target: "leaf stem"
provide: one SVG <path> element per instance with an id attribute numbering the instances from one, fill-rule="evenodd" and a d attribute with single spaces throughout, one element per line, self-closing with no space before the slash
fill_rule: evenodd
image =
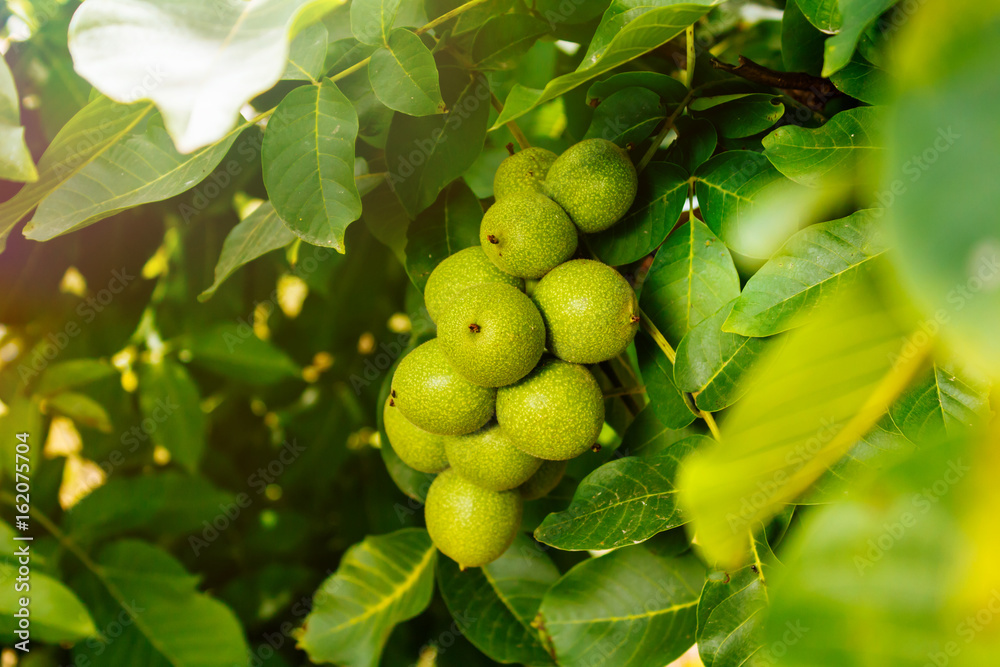
<path id="1" fill-rule="evenodd" d="M 532 146 L 514 119 L 505 124 L 518 143 L 521 151 Z M 502 114 L 503 108 L 503 104 L 491 90 L 491 101 L 498 114 Z"/>
<path id="2" fill-rule="evenodd" d="M 694 93 L 694 89 L 690 89 L 686 95 L 667 119 L 651 145 L 636 167 L 637 172 L 641 173 L 651 160 L 661 144 L 669 132 L 673 127 L 677 117 L 681 114 L 693 97 Z"/>
<path id="3" fill-rule="evenodd" d="M 695 27 L 693 23 L 686 29 L 686 83 L 689 89 L 693 88 L 693 79 L 694 75 L 696 58 L 695 39 Z"/>
<path id="4" fill-rule="evenodd" d="M 371 60 L 371 56 L 366 58 L 338 73 L 329 77 L 330 81 L 335 82 L 344 78 L 358 71 L 369 64 Z"/>
<path id="5" fill-rule="evenodd" d="M 488 0 L 470 0 L 458 7 L 443 14 L 437 18 L 431 21 L 415 31 L 418 35 L 428 31 L 458 16 L 466 11 L 486 2 Z"/>

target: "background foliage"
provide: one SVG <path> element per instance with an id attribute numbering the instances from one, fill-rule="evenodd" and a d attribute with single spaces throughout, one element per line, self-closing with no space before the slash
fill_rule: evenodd
<path id="1" fill-rule="evenodd" d="M 996 103 L 1000 102 L 1000 15 L 996 3 L 901 0 L 644 0 L 210 0 L 9 0 L 3 4 L 0 79 L 0 325 L 1 641 L 12 645 L 15 434 L 27 432 L 32 447 L 33 649 L 21 665 L 120 665 L 483 664 L 663 666 L 695 645 L 705 666 L 993 665 L 1000 650 L 1000 543 L 996 539 L 998 449 L 991 380 L 1000 374 L 1000 250 Z M 637 201 L 617 227 L 583 239 L 584 251 L 619 269 L 639 290 L 644 329 L 627 355 L 596 369 L 608 399 L 602 452 L 577 458 L 554 494 L 525 506 L 525 534 L 494 564 L 463 572 L 434 549 L 422 527 L 421 502 L 431 477 L 407 468 L 393 452 L 378 421 L 394 362 L 433 333 L 420 291 L 438 261 L 478 241 L 478 227 L 507 145 L 530 143 L 558 151 L 592 136 L 626 147 L 642 173 Z"/>

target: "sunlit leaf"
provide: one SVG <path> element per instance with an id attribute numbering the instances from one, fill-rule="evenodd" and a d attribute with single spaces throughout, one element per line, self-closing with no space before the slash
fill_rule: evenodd
<path id="1" fill-rule="evenodd" d="M 10 558 L 0 564 L 0 580 L 8 583 L 0 589 L 0 617 L 5 621 L 0 635 L 6 639 L 14 639 L 13 629 L 19 627 L 15 613 L 23 614 L 24 609 L 28 609 L 30 625 L 30 639 L 38 641 L 52 643 L 75 642 L 100 634 L 87 608 L 72 590 L 50 575 L 36 571 L 30 573 L 30 578 L 24 578 L 23 573 L 19 574 L 17 558 Z M 16 589 L 15 585 L 19 578 L 28 584 L 28 588 Z M 25 608 L 19 601 L 27 597 L 31 604 Z M 29 542 L 22 542 L 18 544 L 31 546 Z M 13 645 L 14 641 L 4 642 Z"/>
<path id="2" fill-rule="evenodd" d="M 393 31 L 386 46 L 373 54 L 369 67 L 369 75 L 374 93 L 385 106 L 412 116 L 424 116 L 443 113 L 446 105 L 442 98 L 437 66 L 431 52 L 418 36 L 411 31 L 401 28 Z"/>
<path id="3" fill-rule="evenodd" d="M 394 22 L 402 0 L 355 0 L 350 7 L 350 18 L 352 34 L 360 43 L 376 46 L 381 46 L 388 43 Z"/>
<path id="4" fill-rule="evenodd" d="M 5 59 L 0 58 L 0 111 L 0 178 L 11 181 L 26 182 L 37 180 L 38 173 L 24 138 L 25 130 L 20 121 L 20 103 L 14 79 Z"/>

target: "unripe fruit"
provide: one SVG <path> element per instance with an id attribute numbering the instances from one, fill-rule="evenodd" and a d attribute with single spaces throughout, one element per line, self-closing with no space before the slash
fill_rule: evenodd
<path id="1" fill-rule="evenodd" d="M 481 386 L 490 387 L 504 386 L 515 382 L 531 371 L 540 359 L 545 345 L 545 330 L 542 318 L 531 299 L 515 288 L 508 285 L 493 283 L 470 288 L 457 297 L 443 312 L 438 323 L 438 338 L 441 347 L 454 368 L 469 381 Z"/>
<path id="2" fill-rule="evenodd" d="M 431 320 L 437 323 L 440 315 L 457 296 L 469 288 L 488 283 L 503 283 L 524 291 L 524 283 L 523 279 L 505 273 L 490 261 L 480 246 L 475 246 L 458 251 L 442 261 L 429 276 L 424 291 L 425 305 Z"/>
<path id="3" fill-rule="evenodd" d="M 599 232 L 612 226 L 628 211 L 636 195 L 638 178 L 636 171 L 627 153 L 615 144 L 604 139 L 589 139 L 580 142 L 565 151 L 550 168 L 545 184 L 546 193 L 566 211 L 579 229 L 586 233 Z"/>
<path id="4" fill-rule="evenodd" d="M 600 262 L 591 260 L 573 260 L 556 267 L 539 282 L 532 296 L 545 322 L 547 333 L 547 348 L 560 359 L 575 363 L 592 364 L 614 358 L 626 349 L 638 331 L 640 318 L 638 302 L 634 290 L 616 270 Z"/>
<path id="5" fill-rule="evenodd" d="M 596 441 L 604 422 L 604 404 L 602 392 L 596 380 L 586 367 L 550 358 L 542 361 L 535 370 L 516 384 L 499 389 L 497 397 L 497 421 L 518 448 L 535 457 L 550 460 L 563 460 L 570 459 L 588 450 Z"/>
<path id="6" fill-rule="evenodd" d="M 551 166 L 558 157 L 555 153 L 545 149 L 536 147 L 530 147 L 522 150 L 515 154 L 508 157 L 501 163 L 496 172 L 493 187 L 495 199 L 499 200 L 519 192 L 528 191 L 543 192 L 542 184 Z"/>
<path id="7" fill-rule="evenodd" d="M 504 491 L 517 487 L 531 478 L 544 462 L 523 452 L 513 445 L 509 438 L 497 424 L 494 423 L 472 434 L 449 438 L 446 447 L 447 458 L 451 468 L 464 478 L 480 487 L 495 491 Z"/>
<path id="8" fill-rule="evenodd" d="M 531 191 L 526 191 L 511 195 L 493 204 L 483 217 L 480 230 L 480 239 L 484 252 L 495 265 L 508 274 L 524 278 L 539 278 L 553 268 L 571 257 L 576 250 L 578 241 L 576 228 L 561 207 L 544 195 Z"/>
<path id="9" fill-rule="evenodd" d="M 452 437 L 430 433 L 416 426 L 405 417 L 395 405 L 393 399 L 389 398 L 385 402 L 383 414 L 383 425 L 391 446 L 400 459 L 410 467 L 421 472 L 436 473 L 443 471 L 448 465 L 445 442 Z"/>
<path id="10" fill-rule="evenodd" d="M 487 423 L 493 414 L 495 402 L 495 389 L 481 387 L 470 382 L 460 375 L 449 363 L 437 339 L 432 339 L 411 351 L 399 364 L 393 376 L 390 396 L 405 417 L 412 423 L 423 430 L 442 435 L 459 435 L 473 432 Z"/>
<path id="11" fill-rule="evenodd" d="M 436 547 L 443 553 L 457 562 L 462 569 L 488 564 L 503 554 L 513 541 L 519 529 L 522 515 L 522 498 L 517 490 L 497 492 L 482 488 L 463 478 L 453 470 L 449 469 L 439 475 L 431 485 L 426 498 L 425 517 L 427 529 Z"/>
<path id="12" fill-rule="evenodd" d="M 523 499 L 527 501 L 544 497 L 558 485 L 564 475 L 569 461 L 545 461 L 539 468 L 534 475 L 521 485 L 518 489 Z"/>

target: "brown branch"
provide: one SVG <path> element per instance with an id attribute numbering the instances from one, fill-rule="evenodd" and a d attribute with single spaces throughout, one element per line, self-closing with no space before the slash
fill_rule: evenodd
<path id="1" fill-rule="evenodd" d="M 731 65 L 713 58 L 711 62 L 714 68 L 722 70 L 752 82 L 773 87 L 786 91 L 790 96 L 816 111 L 821 110 L 829 100 L 843 94 L 827 79 L 800 72 L 781 72 L 760 65 L 741 55 L 737 66 Z"/>

